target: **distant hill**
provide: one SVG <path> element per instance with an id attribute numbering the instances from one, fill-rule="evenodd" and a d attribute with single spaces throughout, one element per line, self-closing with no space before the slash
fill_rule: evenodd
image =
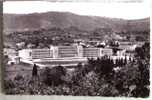
<path id="1" fill-rule="evenodd" d="M 42 13 L 24 14 L 4 14 L 4 32 L 7 34 L 17 31 L 34 30 L 38 30 L 42 28 L 45 29 L 54 28 L 54 27 L 63 29 L 66 28 L 75 27 L 80 30 L 87 31 L 92 31 L 99 28 L 103 28 L 110 29 L 114 32 L 131 31 L 142 31 L 149 30 L 150 28 L 150 18 L 141 19 L 137 20 L 127 20 L 114 18 L 110 18 L 93 16 L 84 16 L 71 13 L 67 12 L 45 12 L 47 13 Z"/>

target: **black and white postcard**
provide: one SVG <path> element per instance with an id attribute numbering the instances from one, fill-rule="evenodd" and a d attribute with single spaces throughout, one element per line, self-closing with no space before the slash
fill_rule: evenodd
<path id="1" fill-rule="evenodd" d="M 35 95 L 80 96 L 118 97 L 129 97 L 148 98 L 150 94 L 150 11 L 148 3 L 144 2 L 121 2 L 117 3 L 89 2 L 60 2 L 38 1 L 4 1 L 3 6 L 3 74 L 5 95 Z"/>

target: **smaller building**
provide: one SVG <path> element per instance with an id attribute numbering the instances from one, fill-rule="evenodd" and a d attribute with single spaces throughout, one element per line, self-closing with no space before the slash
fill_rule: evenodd
<path id="1" fill-rule="evenodd" d="M 31 49 L 29 48 L 34 48 L 36 46 L 34 44 L 30 43 L 27 45 L 27 48 Z"/>
<path id="2" fill-rule="evenodd" d="M 119 47 L 117 48 L 122 49 L 128 51 L 134 51 L 137 46 L 138 45 L 119 45 Z"/>
<path id="3" fill-rule="evenodd" d="M 18 53 L 15 49 L 9 48 L 4 48 L 3 51 L 4 55 L 6 55 L 10 58 L 11 58 L 18 55 Z"/>
<path id="4" fill-rule="evenodd" d="M 15 44 L 17 45 L 16 46 L 20 49 L 24 48 L 25 46 L 25 42 L 20 42 Z"/>
<path id="5" fill-rule="evenodd" d="M 8 62 L 7 64 L 18 64 L 20 61 L 20 56 L 19 58 L 18 53 L 15 49 L 9 48 L 5 48 L 3 49 L 4 55 L 8 56 L 9 61 Z"/>
<path id="6" fill-rule="evenodd" d="M 10 64 L 8 65 L 13 64 L 19 64 L 20 62 L 20 57 L 19 56 L 15 56 L 13 57 L 9 60 L 7 64 Z"/>
<path id="7" fill-rule="evenodd" d="M 97 46 L 98 43 L 99 45 L 100 41 L 96 40 L 90 40 L 92 41 L 88 41 L 87 44 L 89 44 L 93 46 Z"/>
<path id="8" fill-rule="evenodd" d="M 108 56 L 112 56 L 113 54 L 113 50 L 110 48 L 102 48 L 100 49 L 101 51 L 100 50 L 101 54 L 99 55 L 103 56 L 107 55 Z"/>
<path id="9" fill-rule="evenodd" d="M 118 41 L 119 45 L 133 45 L 133 42 L 125 41 L 119 41 L 119 43 Z"/>
<path id="10" fill-rule="evenodd" d="M 76 43 L 80 43 L 83 42 L 84 44 L 85 40 L 81 39 L 74 39 L 75 44 Z"/>

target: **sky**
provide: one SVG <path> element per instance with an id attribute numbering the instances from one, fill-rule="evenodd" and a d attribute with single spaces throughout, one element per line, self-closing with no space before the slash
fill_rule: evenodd
<path id="1" fill-rule="evenodd" d="M 93 3 L 81 2 L 78 3 L 74 2 L 56 2 L 38 1 L 8 1 L 3 3 L 3 13 L 10 13 L 21 14 L 38 13 L 52 11 L 66 12 L 70 12 L 81 15 L 85 15 L 98 16 L 115 18 L 130 19 L 139 19 L 143 18 L 150 17 L 150 6 L 147 2 L 139 3 L 103 3 L 91 2 Z"/>

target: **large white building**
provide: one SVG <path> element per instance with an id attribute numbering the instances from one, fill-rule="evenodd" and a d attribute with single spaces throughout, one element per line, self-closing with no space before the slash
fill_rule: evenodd
<path id="1" fill-rule="evenodd" d="M 100 57 L 105 55 L 112 56 L 113 52 L 112 49 L 108 48 L 95 48 L 97 47 L 83 48 L 82 46 L 78 45 L 73 45 L 71 46 L 50 46 L 50 48 L 36 49 L 25 49 L 19 50 L 19 55 L 22 59 L 26 59 L 30 60 L 35 59 L 50 58 L 85 58 L 96 57 Z"/>
<path id="2" fill-rule="evenodd" d="M 125 58 L 126 56 L 125 54 L 126 50 L 124 50 L 118 51 L 116 56 L 113 56 L 113 50 L 110 48 L 103 48 L 91 47 L 85 48 L 79 45 L 74 45 L 70 46 L 50 46 L 50 48 L 36 49 L 24 49 L 19 51 L 19 57 L 22 59 L 20 60 L 29 63 L 33 63 L 42 64 L 40 63 L 47 64 L 51 64 L 51 65 L 55 64 L 55 65 L 64 63 L 65 66 L 70 65 L 70 61 L 73 64 L 77 64 L 79 62 L 87 62 L 87 58 L 96 58 L 101 57 L 106 55 L 112 58 L 113 59 Z"/>

